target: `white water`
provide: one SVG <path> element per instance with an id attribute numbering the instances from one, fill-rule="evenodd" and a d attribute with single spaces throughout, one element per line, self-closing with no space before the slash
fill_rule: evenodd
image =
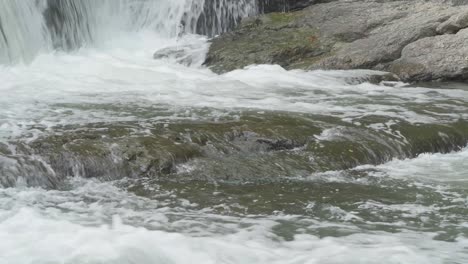
<path id="1" fill-rule="evenodd" d="M 114 120 L 141 120 L 136 109 L 164 107 L 172 118 L 197 118 L 195 110 L 205 108 L 212 109 L 206 118 L 214 118 L 226 112 L 247 109 L 290 111 L 317 114 L 334 115 L 351 122 L 355 119 L 372 114 L 384 115 L 416 122 L 434 123 L 443 120 L 451 121 L 468 117 L 468 91 L 457 89 L 439 89 L 411 88 L 403 86 L 390 87 L 365 83 L 356 85 L 347 84 L 346 79 L 370 74 L 366 71 L 357 72 L 323 71 L 310 72 L 296 71 L 287 71 L 277 66 L 260 65 L 218 76 L 200 65 L 208 45 L 203 37 L 189 35 L 182 38 L 162 38 L 146 30 L 105 41 L 96 48 L 88 48 L 69 53 L 58 52 L 41 54 L 31 64 L 0 67 L 1 92 L 0 103 L 0 139 L 38 131 L 30 130 L 31 126 L 49 128 L 61 124 L 72 124 Z M 153 60 L 152 55 L 156 50 L 168 47 L 180 47 L 189 45 L 194 61 L 191 68 L 175 63 L 170 59 Z M 434 105 L 445 111 L 439 112 L 417 111 L 426 105 Z M 149 119 L 161 118 L 157 114 Z M 109 104 L 117 107 L 111 110 Z M 135 110 L 129 113 L 128 108 Z"/>
<path id="2" fill-rule="evenodd" d="M 45 29 L 45 25 L 41 13 L 44 8 L 44 1 L 38 1 L 37 5 L 32 1 L 12 1 L 8 0 L 0 2 L 0 63 L 15 61 L 19 58 L 31 59 L 42 47 L 47 46 L 48 40 L 44 39 L 43 33 Z"/>
<path id="3" fill-rule="evenodd" d="M 224 216 L 214 213 L 211 208 L 191 209 L 191 203 L 175 197 L 177 206 L 171 209 L 165 202 L 139 198 L 109 184 L 76 180 L 71 191 L 50 191 L 20 187 L 0 191 L 0 264 L 100 263 L 306 263 L 466 263 L 468 259 L 468 238 L 459 234 L 454 242 L 434 240 L 438 233 L 404 229 L 395 233 L 362 230 L 352 223 L 353 213 L 334 209 L 345 221 L 335 222 L 319 221 L 298 216 Z M 452 90 L 378 86 L 369 84 L 349 85 L 343 77 L 360 76 L 363 72 L 318 72 L 286 71 L 276 66 L 257 66 L 219 76 L 200 66 L 201 59 L 191 67 L 176 64 L 171 59 L 155 61 L 150 58 L 156 49 L 190 43 L 196 55 L 207 48 L 206 39 L 198 36 L 187 36 L 181 39 L 163 39 L 148 32 L 141 32 L 131 36 L 115 39 L 97 48 L 89 48 L 70 53 L 57 52 L 39 55 L 31 64 L 0 68 L 0 79 L 4 80 L 0 88 L 0 133 L 3 139 L 15 137 L 35 137 L 43 132 L 30 128 L 36 126 L 50 129 L 59 124 L 83 124 L 98 121 L 123 120 L 147 120 L 135 112 L 120 111 L 119 107 L 141 108 L 159 105 L 170 113 L 170 118 L 211 119 L 244 109 L 279 110 L 334 115 L 349 120 L 372 113 L 401 117 L 410 121 L 433 122 L 442 119 L 453 120 L 467 116 L 466 105 L 468 91 L 457 89 Z M 378 168 L 378 177 L 432 177 L 439 180 L 434 192 L 444 191 L 453 181 L 466 185 L 466 151 L 455 154 L 441 155 L 424 155 L 414 160 L 393 162 Z M 323 238 L 305 231 L 297 231 L 293 241 L 286 241 L 273 231 L 285 221 L 301 223 L 314 231 L 321 227 L 354 230 L 350 235 Z M 427 214 L 445 215 L 444 209 L 416 204 L 397 204 L 392 207 L 372 201 L 362 201 L 362 210 L 383 210 L 405 214 L 416 211 L 422 219 Z M 439 104 L 445 109 L 453 110 L 446 117 L 413 111 L 412 105 L 442 102 L 448 99 L 460 104 Z M 449 195 L 450 199 L 460 199 L 452 203 L 468 205 L 464 192 L 457 196 Z M 461 230 L 468 230 L 468 222 L 457 220 L 456 227 Z M 196 109 L 209 108 L 205 116 L 198 116 Z M 420 179 L 419 185 L 433 184 L 432 180 Z M 114 104 L 118 109 L 99 107 Z M 149 118 L 156 120 L 161 117 L 156 115 Z M 389 97 L 393 104 L 385 104 Z M 79 105 L 91 105 L 80 109 Z"/>
<path id="4" fill-rule="evenodd" d="M 143 30 L 150 30 L 162 38 L 174 38 L 184 33 L 195 33 L 199 31 L 213 35 L 223 32 L 236 25 L 240 18 L 255 14 L 257 9 L 255 0 L 239 0 L 235 2 L 224 0 L 102 0 L 98 1 L 90 0 L 5 0 L 0 3 L 0 64 L 23 62 L 30 62 L 41 52 L 51 51 L 55 48 L 62 49 L 71 49 L 86 46 L 93 46 L 112 40 L 116 37 L 125 35 Z"/>
<path id="5" fill-rule="evenodd" d="M 19 136 L 37 137 L 39 130 L 30 128 L 49 129 L 57 125 L 76 124 L 104 121 L 142 120 L 138 111 L 166 108 L 166 114 L 175 118 L 201 118 L 196 112 L 201 109 L 209 109 L 210 114 L 202 118 L 209 119 L 248 109 L 287 111 L 338 116 L 349 123 L 367 115 L 383 115 L 404 119 L 410 122 L 437 123 L 468 117 L 468 90 L 408 88 L 403 84 L 396 83 L 394 87 L 367 84 L 350 84 L 349 79 L 357 79 L 376 72 L 362 71 L 347 72 L 339 71 L 287 71 L 278 66 L 264 65 L 254 66 L 219 76 L 201 66 L 208 44 L 204 37 L 182 33 L 195 32 L 197 19 L 202 16 L 204 1 L 182 0 L 138 1 L 134 0 L 74 1 L 60 1 L 64 19 L 60 36 L 48 26 L 43 14 L 51 4 L 44 0 L 36 1 L 7 0 L 0 3 L 0 14 L 3 36 L 0 40 L 0 62 L 23 62 L 16 64 L 0 64 L 0 94 L 0 141 Z M 244 0 L 235 5 L 227 0 L 213 1 L 214 19 L 222 21 L 225 16 L 244 17 L 254 13 L 255 1 Z M 191 67 L 179 65 L 169 51 L 167 60 L 152 60 L 153 52 L 166 49 L 183 50 L 185 61 L 190 61 Z M 52 49 L 57 41 L 63 49 L 70 42 L 79 49 L 67 52 Z M 218 21 L 213 32 L 227 31 L 227 26 Z M 162 118 L 156 114 L 150 120 L 156 120 Z M 180 27 L 181 21 L 185 21 L 185 30 Z M 383 129 L 389 124 L 379 124 Z M 428 105 L 437 110 L 428 110 Z"/>
<path id="6" fill-rule="evenodd" d="M 335 207 L 335 213 L 343 216 L 341 221 L 323 219 L 319 221 L 312 218 L 280 214 L 269 216 L 248 215 L 243 217 L 218 215 L 210 208 L 196 209 L 197 205 L 168 193 L 160 193 L 165 199 L 151 200 L 135 196 L 120 189 L 109 183 L 98 183 L 93 181 L 73 180 L 71 191 L 50 191 L 28 188 L 0 189 L 0 263 L 16 264 L 69 263 L 252 263 L 414 263 L 465 263 L 468 259 L 468 238 L 458 234 L 454 242 L 434 240 L 438 232 L 425 232 L 404 228 L 412 223 L 402 220 L 410 214 L 421 219 L 432 214 L 450 218 L 442 207 L 408 204 L 384 205 L 371 200 L 364 201 L 358 208 L 392 212 L 402 219 L 393 224 L 404 229 L 396 233 L 360 230 L 355 221 L 357 212 L 347 212 Z M 438 158 L 439 154 L 421 156 L 417 159 L 384 165 L 382 172 L 391 176 L 395 172 L 407 180 L 422 184 L 431 184 L 412 175 L 426 172 L 430 175 L 433 170 L 424 166 L 424 161 L 430 159 L 434 167 L 464 169 L 467 150 Z M 294 240 L 285 240 L 275 232 L 275 228 L 290 222 L 304 227 L 296 230 Z M 353 231 L 349 235 L 321 238 L 308 232 L 323 228 Z M 451 197 L 453 205 L 468 202 L 466 197 Z M 468 222 L 462 218 L 455 226 L 461 230 L 467 230 Z M 442 183 L 447 188 L 454 188 L 450 184 Z M 403 176 L 402 170 L 410 167 Z"/>
<path id="7" fill-rule="evenodd" d="M 0 18 L 18 27 L 4 28 L 10 49 L 4 52 L 7 43 L 0 38 L 0 61 L 20 63 L 0 66 L 0 142 L 17 139 L 31 140 L 44 133 L 52 133 L 56 125 L 79 124 L 106 121 L 188 119 L 216 119 L 235 115 L 244 110 L 266 111 L 274 110 L 337 116 L 351 123 L 360 117 L 375 114 L 401 118 L 411 122 L 439 123 L 468 117 L 468 89 L 433 89 L 410 87 L 397 82 L 394 87 L 366 83 L 350 85 L 347 78 L 362 77 L 370 72 L 318 71 L 314 72 L 286 71 L 278 66 L 264 65 L 254 66 L 219 76 L 201 66 L 208 44 L 205 37 L 193 35 L 178 36 L 181 30 L 179 24 L 188 8 L 198 15 L 192 5 L 197 1 L 151 1 L 142 6 L 150 13 L 138 20 L 131 20 L 132 14 L 108 8 L 111 2 L 117 9 L 128 3 L 138 4 L 142 1 L 102 1 L 94 11 L 107 20 L 93 20 L 92 32 L 81 32 L 75 42 L 85 41 L 82 48 L 69 52 L 53 50 L 54 42 L 63 40 L 48 33 L 40 13 L 42 7 L 27 1 L 0 1 Z M 200 208 L 195 204 L 171 194 L 161 193 L 166 199 L 150 199 L 138 197 L 118 187 L 118 183 L 103 183 L 79 179 L 70 180 L 70 190 L 47 190 L 23 187 L 0 189 L 0 264 L 111 263 L 296 263 L 468 263 L 468 222 L 461 216 L 446 210 L 468 207 L 466 169 L 467 149 L 458 153 L 446 154 L 426 154 L 412 160 L 396 161 L 379 166 L 363 166 L 355 170 L 375 170 L 364 178 L 352 178 L 341 172 L 327 175 L 327 181 L 362 185 L 389 184 L 396 181 L 417 187 L 434 194 L 443 194 L 449 204 L 444 207 L 407 202 L 389 205 L 368 199 L 358 204 L 364 215 L 330 205 L 329 210 L 337 215 L 337 219 L 323 219 L 278 213 L 267 215 L 221 215 L 213 207 Z M 423 223 L 428 215 L 445 220 L 440 222 L 456 230 L 453 242 L 437 240 L 437 232 L 413 228 L 408 215 Z M 190 67 L 175 63 L 175 58 L 152 60 L 153 52 L 168 47 L 188 47 L 185 54 L 194 61 Z M 375 220 L 365 220 L 365 213 L 381 211 L 395 213 L 397 218 L 384 224 L 398 229 L 394 232 L 373 231 L 361 225 L 379 225 Z M 291 231 L 293 239 L 284 239 L 275 228 L 288 224 L 303 227 Z M 316 233 L 322 228 L 351 231 L 348 235 L 321 237 Z M 439 111 L 422 110 L 428 105 L 438 107 Z M 18 17 L 28 17 L 26 23 Z M 147 17 L 159 17 L 157 22 Z M 379 124 L 384 128 L 389 124 Z"/>

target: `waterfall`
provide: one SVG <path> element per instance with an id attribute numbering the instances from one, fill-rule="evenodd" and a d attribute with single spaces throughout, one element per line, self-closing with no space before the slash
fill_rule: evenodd
<path id="1" fill-rule="evenodd" d="M 38 1 L 24 0 L 5 0 L 0 2 L 0 63 L 11 62 L 15 62 L 19 60 L 30 60 L 40 50 L 49 45 L 50 41 L 42 14 L 46 6 L 46 2 L 42 0 Z"/>
<path id="2" fill-rule="evenodd" d="M 226 31 L 235 26 L 241 18 L 255 14 L 258 8 L 256 0 L 98 0 L 2 0 L 0 4 L 0 64 L 22 62 L 27 62 L 33 59 L 39 52 L 57 49 L 68 50 L 94 44 L 121 34 L 145 30 L 149 30 L 165 38 L 173 38 L 185 33 L 194 33 L 212 36 Z"/>
<path id="3" fill-rule="evenodd" d="M 242 17 L 246 17 L 257 13 L 258 7 L 258 2 L 254 0 L 205 0 L 203 6 L 203 11 L 197 15 L 195 20 L 192 19 L 191 30 L 204 35 L 212 36 L 227 31 L 236 26 Z M 196 28 L 192 27 L 196 24 Z"/>

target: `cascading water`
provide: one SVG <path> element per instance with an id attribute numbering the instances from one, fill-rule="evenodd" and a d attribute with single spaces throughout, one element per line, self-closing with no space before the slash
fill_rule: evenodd
<path id="1" fill-rule="evenodd" d="M 364 81 L 383 73 L 366 71 L 287 71 L 276 65 L 255 65 L 221 75 L 215 74 L 202 65 L 209 43 L 207 38 L 228 30 L 237 24 L 240 18 L 255 14 L 260 7 L 286 1 L 209 0 L 0 0 L 0 264 L 88 264 L 221 263 L 225 264 L 380 263 L 389 264 L 468 263 L 468 181 L 466 176 L 468 152 L 468 89 L 465 84 L 436 83 L 429 87 L 393 82 L 373 84 Z M 287 1 L 296 4 L 309 1 Z"/>
<path id="2" fill-rule="evenodd" d="M 0 63 L 9 63 L 21 61 L 31 61 L 39 51 L 50 51 L 54 49 L 70 50 L 86 45 L 90 46 L 114 38 L 120 34 L 148 30 L 166 38 L 172 38 L 189 33 L 199 33 L 212 36 L 226 31 L 236 25 L 242 17 L 255 14 L 257 9 L 255 0 L 242 0 L 233 2 L 228 0 L 102 0 L 98 1 L 90 0 L 28 0 L 24 1 L 14 0 L 9 0 L 0 2 Z"/>
<path id="3" fill-rule="evenodd" d="M 35 56 L 39 50 L 47 48 L 50 42 L 50 38 L 47 34 L 47 29 L 42 14 L 45 8 L 45 1 L 1 1 L 0 6 L 0 63 L 15 62 L 22 59 L 29 60 Z"/>

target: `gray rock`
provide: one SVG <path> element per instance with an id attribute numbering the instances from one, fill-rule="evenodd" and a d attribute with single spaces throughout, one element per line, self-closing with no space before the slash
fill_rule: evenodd
<path id="1" fill-rule="evenodd" d="M 172 59 L 174 60 L 178 63 L 189 66 L 191 65 L 193 61 L 191 57 L 187 54 L 187 48 L 185 47 L 168 47 L 157 51 L 153 54 L 153 58 L 157 60 L 164 59 Z"/>
<path id="2" fill-rule="evenodd" d="M 397 60 L 390 65 L 389 70 L 396 73 L 405 80 L 433 80 L 442 79 L 446 80 L 453 79 L 468 79 L 468 46 L 465 44 L 468 43 L 468 29 L 464 29 L 453 35 L 442 35 L 429 38 L 425 38 L 410 44 L 404 48 L 401 58 Z"/>
<path id="3" fill-rule="evenodd" d="M 220 73 L 254 64 L 278 64 L 287 69 L 366 69 L 392 71 L 404 80 L 413 81 L 441 79 L 466 78 L 464 72 L 465 62 L 468 52 L 462 45 L 464 33 L 454 34 L 468 27 L 468 1 L 420 0 L 402 0 L 392 1 L 370 0 L 343 0 L 312 5 L 302 10 L 290 13 L 271 13 L 243 22 L 241 27 L 235 31 L 221 36 L 213 40 L 205 64 L 216 72 Z M 444 45 L 440 49 L 437 45 Z"/>
<path id="4" fill-rule="evenodd" d="M 367 28 L 361 26 L 362 38 L 356 40 L 346 44 L 332 56 L 324 60 L 317 65 L 322 68 L 343 69 L 368 68 L 373 68 L 380 64 L 389 62 L 399 58 L 404 47 L 410 43 L 422 38 L 436 35 L 436 27 L 450 14 L 449 7 L 442 8 L 441 6 L 429 3 L 412 4 L 404 0 L 403 3 L 397 2 L 387 3 L 383 4 L 375 2 L 371 5 L 370 11 L 365 3 L 359 3 L 359 14 L 367 12 L 372 13 L 363 17 L 361 23 L 367 23 Z M 351 17 L 345 19 L 346 24 L 351 24 L 356 18 Z M 341 27 L 339 23 L 334 23 L 334 27 Z"/>
<path id="5" fill-rule="evenodd" d="M 153 54 L 153 58 L 157 60 L 165 59 L 174 61 L 178 63 L 183 65 L 190 66 L 194 64 L 203 62 L 203 57 L 199 54 L 202 52 L 197 52 L 201 49 L 204 49 L 204 47 L 198 47 L 194 45 L 180 45 L 178 46 L 172 46 L 168 47 L 158 50 Z"/>
<path id="6" fill-rule="evenodd" d="M 449 19 L 437 27 L 437 33 L 442 34 L 454 34 L 460 30 L 460 29 L 468 27 L 468 11 L 466 11 L 458 14 L 454 15 Z"/>
<path id="7" fill-rule="evenodd" d="M 10 149 L 9 149 L 8 145 L 5 144 L 0 142 L 0 156 L 3 155 L 8 155 L 12 154 Z"/>

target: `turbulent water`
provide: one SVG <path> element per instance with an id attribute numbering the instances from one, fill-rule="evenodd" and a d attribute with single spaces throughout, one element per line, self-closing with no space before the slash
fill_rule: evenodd
<path id="1" fill-rule="evenodd" d="M 463 84 L 440 83 L 416 86 L 397 82 L 367 83 L 368 76 L 381 73 L 365 71 L 287 71 L 275 65 L 258 65 L 217 76 L 202 65 L 209 44 L 207 37 L 193 33 L 213 35 L 228 30 L 242 17 L 254 14 L 257 3 L 248 1 L 191 1 L 187 0 L 55 1 L 0 0 L 0 156 L 0 216 L 0 264 L 91 263 L 360 263 L 468 263 L 468 152 L 464 122 L 468 117 L 468 87 Z M 137 156 L 127 156 L 129 138 L 152 138 L 155 134 L 172 161 L 168 171 L 124 167 L 124 159 L 142 166 L 150 152 L 139 150 Z M 197 146 L 197 154 L 179 153 L 177 147 L 184 146 Z M 101 160 L 102 141 L 112 155 Z M 124 126 L 126 132 L 111 133 L 114 126 Z M 162 56 L 152 59 L 156 50 Z"/>
<path id="2" fill-rule="evenodd" d="M 40 52 L 45 52 L 57 49 L 67 50 L 87 46 L 95 46 L 110 41 L 117 36 L 145 30 L 149 30 L 163 38 L 173 38 L 185 33 L 201 33 L 207 35 L 215 35 L 226 31 L 236 25 L 242 17 L 252 15 L 257 12 L 257 3 L 253 0 L 240 0 L 235 2 L 224 0 L 105 0 L 98 1 L 88 0 L 28 0 L 24 1 L 14 0 L 9 0 L 0 2 L 0 63 L 15 62 L 29 62 Z"/>

